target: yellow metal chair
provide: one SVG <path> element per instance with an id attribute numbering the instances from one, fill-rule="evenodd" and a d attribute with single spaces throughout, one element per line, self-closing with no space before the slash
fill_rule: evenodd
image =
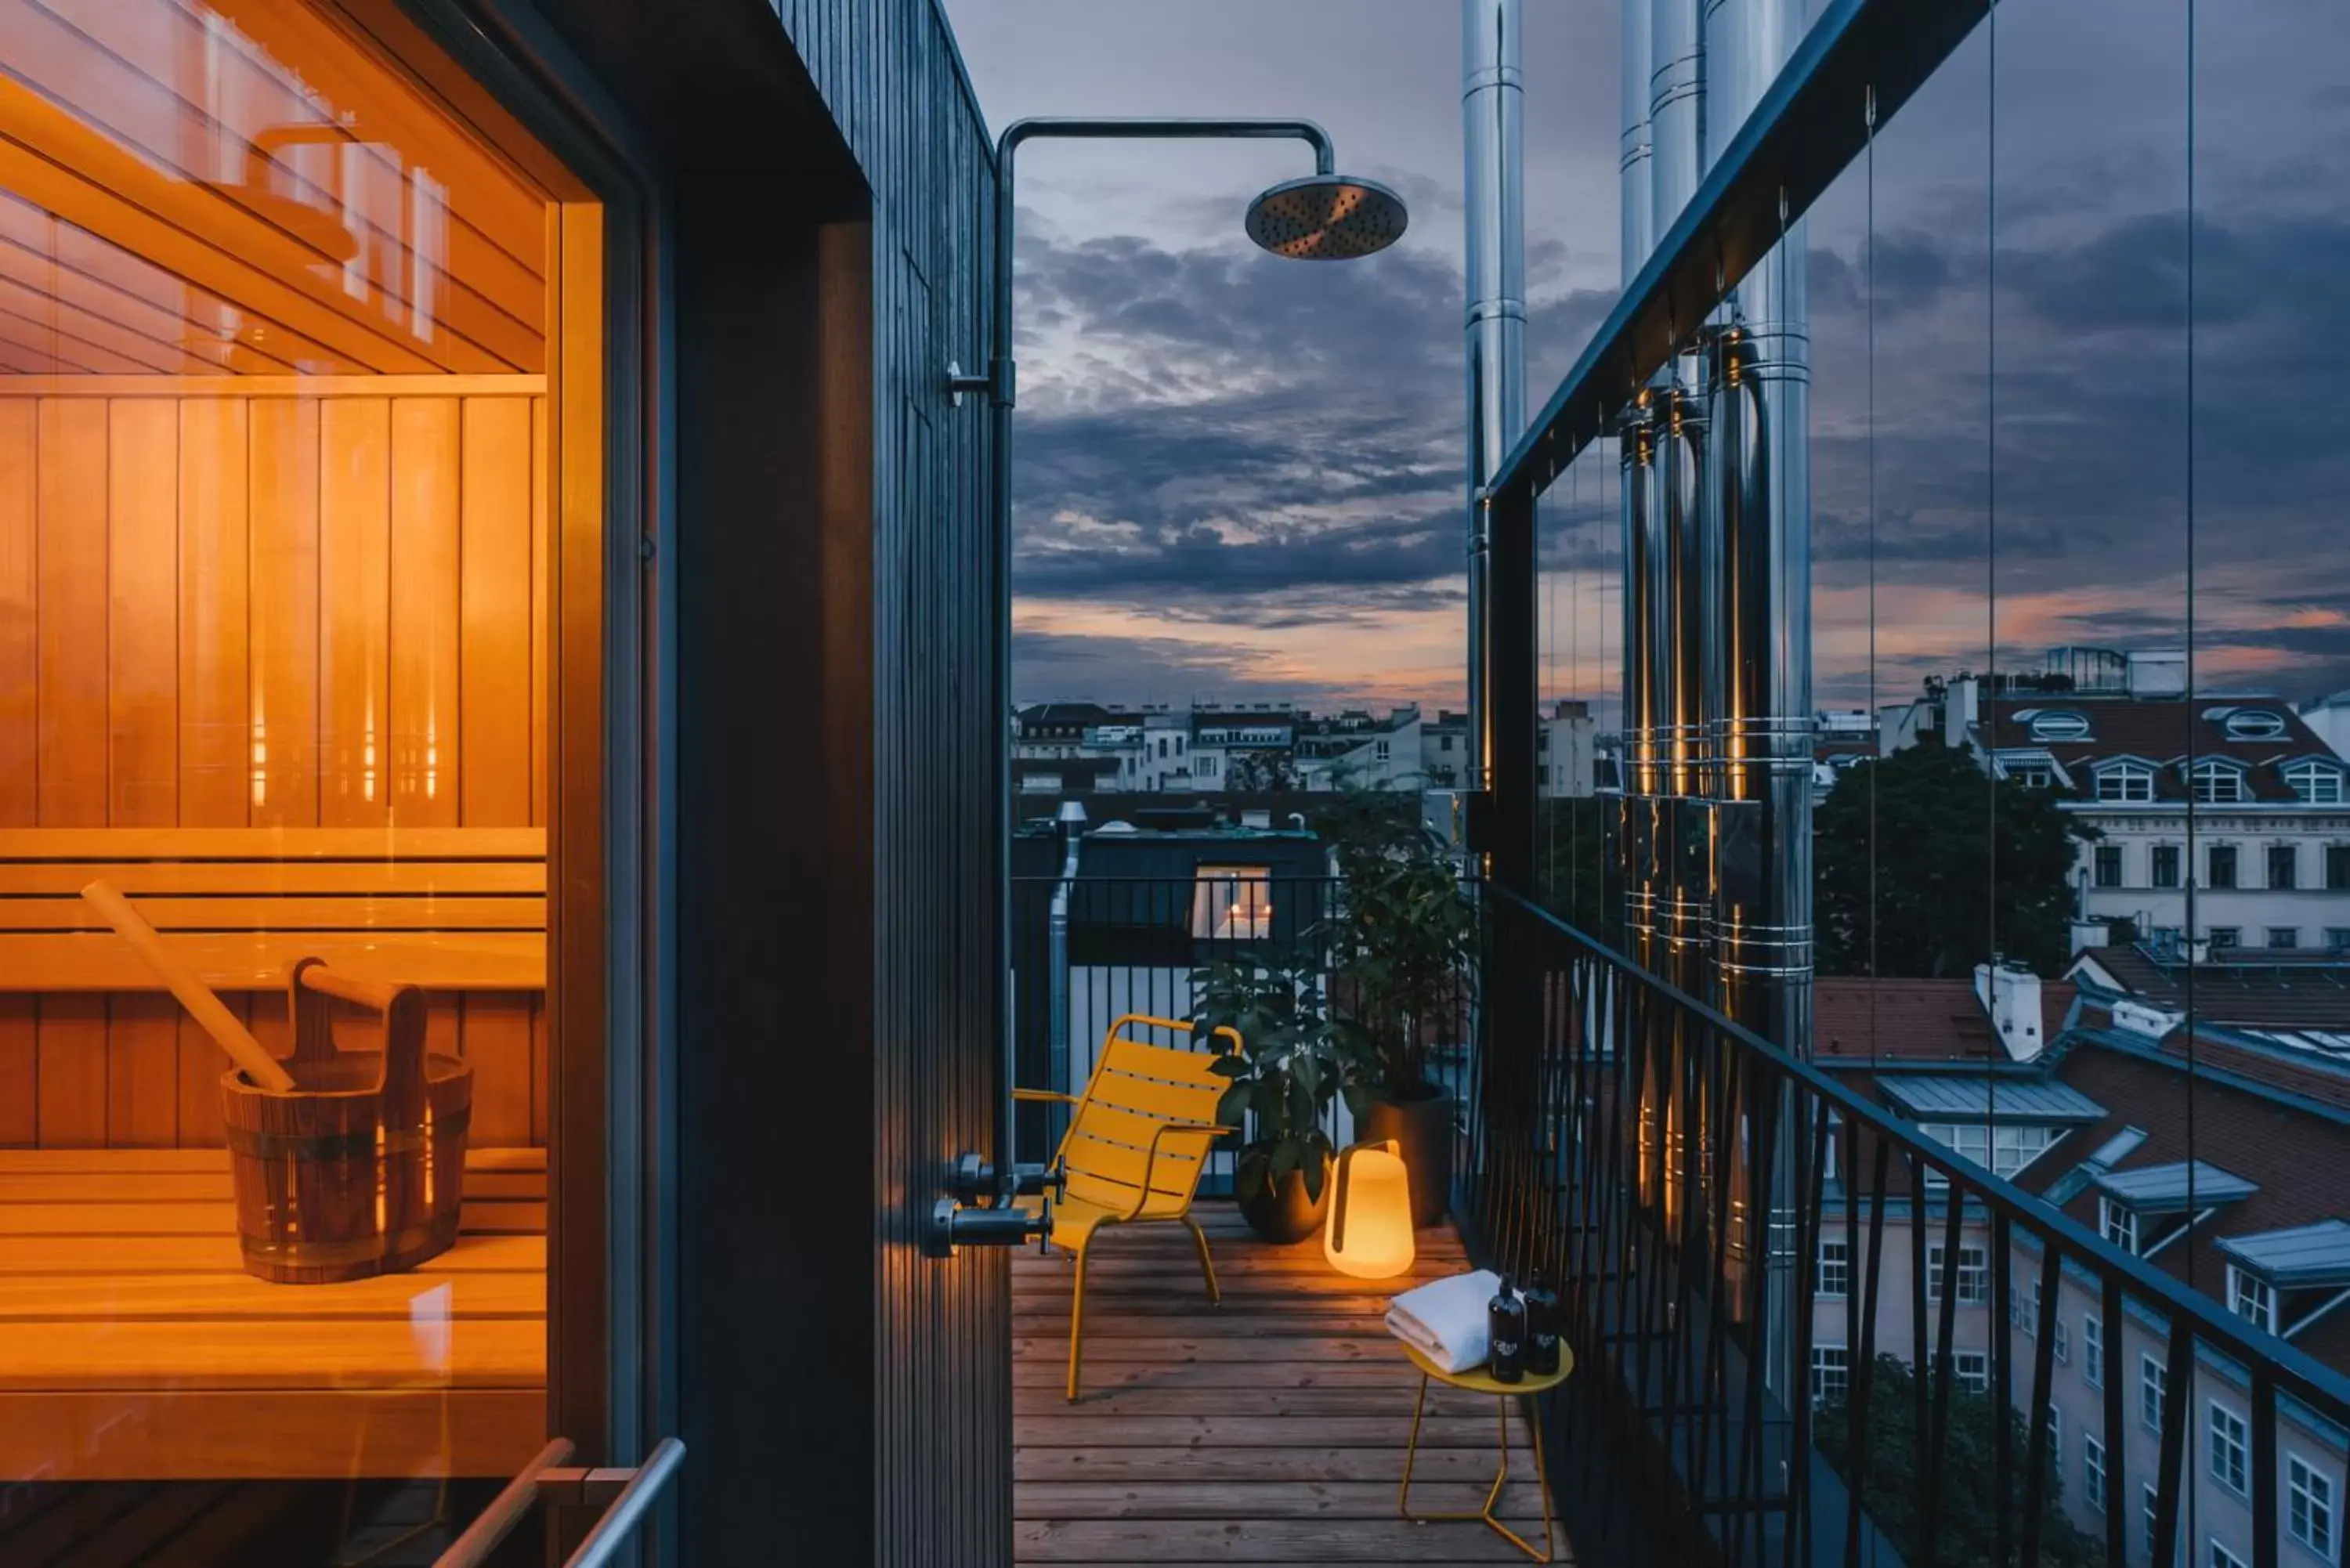
<path id="1" fill-rule="evenodd" d="M 1218 1102 L 1230 1081 L 1212 1072 L 1214 1054 L 1155 1044 L 1129 1036 L 1129 1026 L 1191 1037 L 1191 1026 L 1184 1022 L 1136 1014 L 1120 1017 L 1111 1025 L 1083 1095 L 1015 1088 L 1016 1100 L 1061 1102 L 1074 1107 L 1053 1161 L 1063 1192 L 1051 1207 L 1051 1242 L 1075 1256 L 1075 1274 L 1066 1397 L 1074 1403 L 1078 1391 L 1087 1249 L 1098 1231 L 1107 1225 L 1178 1220 L 1190 1230 L 1198 1250 L 1210 1300 L 1221 1303 L 1207 1240 L 1190 1209 L 1213 1139 L 1232 1129 L 1215 1123 Z M 1229 1027 L 1215 1031 L 1238 1050 L 1241 1037 Z"/>

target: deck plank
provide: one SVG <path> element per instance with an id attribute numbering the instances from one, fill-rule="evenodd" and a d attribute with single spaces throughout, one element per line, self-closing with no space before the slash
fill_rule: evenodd
<path id="1" fill-rule="evenodd" d="M 1229 1204 L 1201 1205 L 1224 1301 L 1209 1303 L 1188 1235 L 1173 1226 L 1139 1227 L 1105 1238 L 1089 1258 L 1085 1375 L 1078 1402 L 1063 1397 L 1074 1269 L 1066 1258 L 1024 1253 L 1013 1264 L 1015 1562 L 1027 1564 L 1524 1563 L 1507 1543 L 1474 1523 L 1413 1524 L 1397 1517 L 1397 1494 L 1419 1379 L 1380 1321 L 1393 1293 L 1469 1267 L 1457 1237 L 1448 1229 L 1422 1233 L 1417 1267 L 1397 1281 L 1357 1282 L 1331 1270 L 1317 1241 L 1279 1248 L 1254 1240 Z M 1443 1388 L 1430 1389 L 1413 1498 L 1420 1509 L 1471 1509 L 1482 1499 L 1497 1461 L 1496 1410 L 1492 1400 Z M 1512 1474 L 1501 1511 L 1521 1532 L 1539 1533 L 1540 1519 L 1523 1419 L 1512 1417 Z M 1562 1533 L 1557 1561 L 1573 1561 Z"/>

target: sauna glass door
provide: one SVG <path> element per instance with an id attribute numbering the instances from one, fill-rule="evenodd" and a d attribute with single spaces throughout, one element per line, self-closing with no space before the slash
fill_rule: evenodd
<path id="1" fill-rule="evenodd" d="M 550 825 L 561 816 L 550 604 L 561 578 L 562 431 L 595 428 L 597 408 L 564 408 L 563 323 L 598 316 L 593 265 L 563 265 L 564 245 L 601 232 L 421 84 L 414 60 L 313 0 L 0 0 L 0 1562 L 52 1563 L 70 1545 L 120 1563 L 425 1563 L 547 1438 L 549 1124 L 564 1032 L 548 995 Z"/>

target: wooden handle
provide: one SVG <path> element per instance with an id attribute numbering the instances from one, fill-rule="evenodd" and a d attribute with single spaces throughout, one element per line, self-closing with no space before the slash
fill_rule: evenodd
<path id="1" fill-rule="evenodd" d="M 81 889 L 83 901 L 102 917 L 161 979 L 189 1012 L 251 1079 L 269 1092 L 284 1094 L 295 1089 L 294 1080 L 189 967 L 167 948 L 156 932 L 113 886 L 100 878 Z"/>

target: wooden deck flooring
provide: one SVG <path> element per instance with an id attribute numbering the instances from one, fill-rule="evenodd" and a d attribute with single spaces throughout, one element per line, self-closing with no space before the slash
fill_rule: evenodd
<path id="1" fill-rule="evenodd" d="M 1201 1205 L 1225 1303 L 1209 1305 L 1189 1236 L 1178 1226 L 1151 1225 L 1107 1235 L 1090 1260 L 1083 1394 L 1075 1406 L 1063 1398 L 1073 1268 L 1066 1257 L 1023 1252 L 1014 1266 L 1016 1561 L 1022 1563 L 1524 1563 L 1530 1560 L 1477 1522 L 1416 1525 L 1397 1517 L 1397 1499 L 1418 1378 L 1380 1323 L 1390 1294 L 1469 1266 L 1451 1229 L 1423 1232 L 1412 1277 L 1377 1282 L 1353 1281 L 1328 1267 L 1317 1242 L 1278 1248 L 1254 1240 L 1229 1205 Z M 1497 1459 L 1494 1400 L 1431 1387 L 1412 1501 L 1417 1509 L 1475 1509 L 1482 1501 Z M 1542 1530 L 1523 1419 L 1512 1416 L 1512 1477 L 1503 1516 L 1537 1543 Z M 1563 1533 L 1556 1534 L 1555 1562 L 1573 1561 Z"/>

